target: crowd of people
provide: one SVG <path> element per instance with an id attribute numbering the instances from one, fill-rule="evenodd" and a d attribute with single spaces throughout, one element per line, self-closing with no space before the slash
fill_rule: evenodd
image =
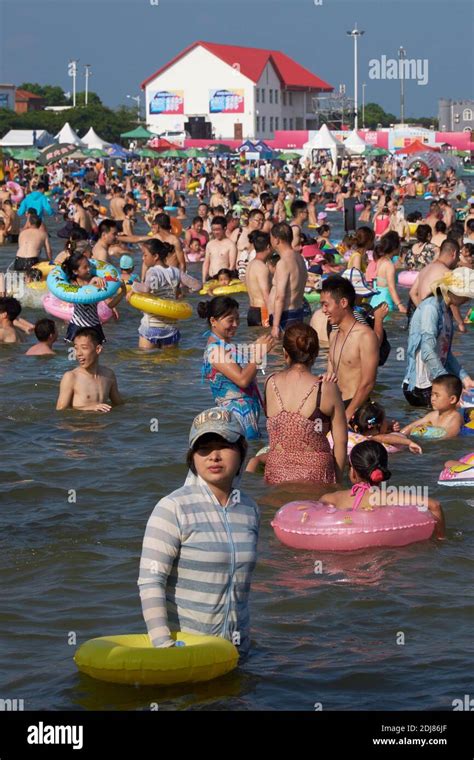
<path id="1" fill-rule="evenodd" d="M 0 344 L 22 344 L 21 334 L 34 332 L 37 342 L 26 350 L 29 356 L 54 355 L 60 331 L 55 321 L 43 315 L 34 324 L 22 316 L 21 295 L 10 288 L 16 273 L 26 287 L 42 278 L 41 260 L 60 266 L 71 285 L 104 287 L 104 280 L 95 270 L 94 262 L 113 263 L 120 275 L 120 288 L 106 303 L 114 315 L 120 303 L 142 293 L 173 302 L 201 290 L 197 313 L 209 327 L 200 374 L 209 387 L 214 406 L 197 414 L 191 428 L 186 464 L 190 470 L 184 486 L 158 502 L 145 531 L 139 581 L 144 617 L 154 646 L 174 646 L 170 631 L 177 630 L 235 637 L 243 655 L 249 647 L 248 595 L 255 561 L 259 521 L 258 505 L 240 489 L 240 476 L 263 469 L 268 485 L 293 482 L 341 488 L 346 472 L 348 432 L 362 434 L 367 440 L 355 446 L 349 458 L 350 489 L 329 492 L 320 498 L 340 509 L 369 508 L 368 492 L 390 478 L 385 444 L 421 454 L 421 447 L 409 437 L 414 426 L 388 420 L 375 388 L 378 375 L 390 354 L 390 312 L 399 312 L 407 328 L 406 369 L 401 393 L 410 405 L 432 409 L 417 423 L 444 429 L 446 437 L 458 436 L 462 420 L 457 410 L 462 393 L 474 387 L 474 381 L 452 350 L 455 328 L 467 330 L 460 309 L 474 297 L 474 203 L 452 170 L 425 178 L 404 169 L 398 156 L 382 159 L 344 158 L 336 177 L 330 160 L 250 163 L 219 156 L 204 159 L 131 160 L 126 166 L 89 160 L 79 169 L 65 160 L 39 170 L 34 163 L 9 161 L 0 188 L 0 242 L 17 246 L 14 259 L 0 281 Z M 106 339 L 97 303 L 75 303 L 64 339 L 74 347 L 77 367 L 63 375 L 55 408 L 104 413 L 124 403 L 114 371 L 100 362 Z M 167 350 L 180 344 L 180 330 L 174 318 L 143 312 L 138 329 L 138 348 L 143 351 Z M 358 205 L 356 228 L 336 240 L 329 220 L 352 198 Z M 236 341 L 244 297 L 248 328 L 256 329 L 255 341 L 244 350 Z M 269 376 L 261 388 L 257 378 L 269 355 L 282 352 L 285 368 Z M 269 449 L 246 462 L 247 442 L 261 439 L 265 416 Z M 52 217 L 63 224 L 57 233 L 65 248 L 54 256 L 48 226 Z M 438 539 L 445 536 L 444 518 L 439 502 L 429 500 Z M 396 277 L 401 269 L 415 273 L 406 303 Z M 320 376 L 312 372 L 321 347 L 328 347 L 327 370 Z M 15 207 L 6 179 L 24 188 L 24 199 Z M 426 191 L 433 197 L 425 214 L 413 206 Z M 231 287 L 240 288 L 247 294 L 235 298 Z M 219 287 L 231 289 L 227 295 L 214 294 Z"/>

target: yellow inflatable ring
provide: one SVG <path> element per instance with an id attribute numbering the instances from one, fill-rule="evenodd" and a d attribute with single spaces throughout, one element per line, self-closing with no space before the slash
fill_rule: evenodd
<path id="1" fill-rule="evenodd" d="M 222 295 L 230 295 L 240 293 L 247 293 L 247 287 L 244 282 L 239 281 L 239 284 L 230 284 L 227 286 L 222 286 L 216 287 L 213 291 L 213 295 L 217 296 Z"/>
<path id="2" fill-rule="evenodd" d="M 132 307 L 149 314 L 174 320 L 182 320 L 189 319 L 192 315 L 192 306 L 186 302 L 169 299 L 165 299 L 146 293 L 133 293 L 129 302 Z"/>
<path id="3" fill-rule="evenodd" d="M 45 280 L 50 271 L 56 266 L 54 264 L 49 262 L 50 261 L 43 261 L 33 266 L 32 268 L 38 269 L 41 273 L 43 278 L 43 280 Z"/>
<path id="4" fill-rule="evenodd" d="M 179 632 L 170 634 L 173 639 L 184 642 L 185 646 L 162 648 L 153 647 L 147 634 L 115 635 L 92 639 L 80 646 L 73 657 L 79 670 L 96 679 L 113 683 L 151 685 L 168 685 L 208 681 L 223 675 L 236 668 L 239 656 L 237 649 L 231 642 L 223 638 Z"/>
<path id="5" fill-rule="evenodd" d="M 209 280 L 204 283 L 202 288 L 199 292 L 200 295 L 206 295 L 210 289 L 215 287 L 219 284 L 218 283 L 217 279 L 211 279 L 213 280 Z"/>
<path id="6" fill-rule="evenodd" d="M 189 192 L 189 190 L 193 190 L 197 189 L 200 185 L 200 181 L 191 181 L 193 182 L 188 182 L 187 188 Z"/>

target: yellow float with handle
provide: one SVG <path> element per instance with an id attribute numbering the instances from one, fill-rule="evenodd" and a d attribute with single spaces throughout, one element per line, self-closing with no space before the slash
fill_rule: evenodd
<path id="1" fill-rule="evenodd" d="M 231 295 L 239 293 L 247 293 L 247 286 L 242 281 L 238 280 L 232 282 L 227 286 L 220 286 L 216 287 L 213 291 L 213 295 L 217 296 L 222 295 Z"/>
<path id="2" fill-rule="evenodd" d="M 50 272 L 55 268 L 55 264 L 48 261 L 43 261 L 31 267 L 37 269 L 41 272 L 43 280 L 45 280 Z"/>
<path id="3" fill-rule="evenodd" d="M 218 286 L 218 280 L 216 279 L 212 279 L 207 281 L 203 284 L 203 286 L 199 292 L 200 295 L 206 295 L 210 289 L 214 289 L 213 288 Z"/>
<path id="4" fill-rule="evenodd" d="M 237 667 L 239 656 L 237 649 L 230 641 L 220 637 L 199 635 L 189 633 L 179 632 L 170 634 L 177 643 L 175 647 L 157 648 L 153 646 L 147 634 L 115 635 L 92 639 L 80 646 L 73 657 L 79 670 L 96 679 L 112 683 L 150 685 L 170 685 L 208 681 L 224 675 Z"/>
<path id="5" fill-rule="evenodd" d="M 189 303 L 182 301 L 161 298 L 148 293 L 137 293 L 133 292 L 131 296 L 129 302 L 132 307 L 145 313 L 173 320 L 185 320 L 190 318 L 193 312 L 192 307 Z"/>

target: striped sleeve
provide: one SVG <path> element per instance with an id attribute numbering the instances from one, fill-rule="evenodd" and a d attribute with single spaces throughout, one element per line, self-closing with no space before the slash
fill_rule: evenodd
<path id="1" fill-rule="evenodd" d="M 178 555 L 181 544 L 181 530 L 177 513 L 179 508 L 177 503 L 171 499 L 165 498 L 158 502 L 148 522 L 143 542 L 138 583 L 144 619 L 146 623 L 150 639 L 155 647 L 168 647 L 174 645 L 168 624 L 166 596 L 166 586 L 174 561 Z"/>

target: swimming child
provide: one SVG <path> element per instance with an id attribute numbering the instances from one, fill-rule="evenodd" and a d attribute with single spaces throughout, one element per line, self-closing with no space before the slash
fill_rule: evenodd
<path id="1" fill-rule="evenodd" d="M 0 343 L 8 344 L 19 343 L 20 339 L 16 331 L 14 323 L 18 319 L 22 309 L 21 304 L 16 298 L 6 296 L 0 298 Z"/>
<path id="2" fill-rule="evenodd" d="M 342 510 L 354 510 L 359 508 L 370 511 L 377 508 L 386 506 L 387 496 L 392 507 L 392 494 L 383 489 L 379 489 L 379 484 L 390 479 L 391 473 L 388 469 L 388 457 L 386 449 L 376 440 L 360 442 L 352 450 L 349 457 L 349 474 L 350 480 L 353 485 L 351 489 L 327 493 L 318 500 Z M 445 536 L 445 523 L 444 516 L 440 503 L 432 498 L 423 499 L 424 505 L 428 508 L 436 521 L 434 536 L 442 540 Z M 415 494 L 411 493 L 411 489 L 400 488 L 398 498 L 399 506 L 422 506 L 422 500 Z"/>
<path id="3" fill-rule="evenodd" d="M 133 273 L 135 266 L 134 261 L 132 256 L 125 254 L 121 256 L 119 264 L 122 282 L 126 284 L 131 284 L 136 281 L 140 281 L 138 275 Z"/>
<path id="4" fill-rule="evenodd" d="M 212 287 L 214 288 L 209 288 L 208 293 L 210 295 L 212 295 L 214 289 L 220 287 L 225 287 L 229 286 L 233 277 L 231 270 L 225 268 L 221 268 L 217 273 L 214 278 L 218 282 Z"/>
<path id="5" fill-rule="evenodd" d="M 55 352 L 52 347 L 58 336 L 56 325 L 53 319 L 44 318 L 37 321 L 35 325 L 34 330 L 38 343 L 29 348 L 25 355 L 33 356 L 48 355 L 55 355 Z"/>
<path id="6" fill-rule="evenodd" d="M 456 408 L 463 391 L 462 381 L 456 376 L 451 374 L 439 375 L 432 383 L 431 403 L 433 410 L 420 419 L 415 421 L 404 427 L 401 431 L 403 435 L 409 435 L 416 428 L 422 426 L 442 428 L 446 431 L 443 438 L 451 438 L 456 437 L 459 433 L 463 424 L 463 420 Z"/>
<path id="7" fill-rule="evenodd" d="M 115 375 L 111 369 L 99 366 L 99 357 L 102 350 L 101 342 L 97 331 L 91 326 L 78 329 L 73 339 L 73 343 L 79 367 L 65 373 L 61 380 L 56 409 L 61 410 L 72 408 L 83 411 L 104 412 L 110 412 L 113 406 L 125 403 L 119 392 Z"/>
<path id="8" fill-rule="evenodd" d="M 410 440 L 407 436 L 400 432 L 400 425 L 397 421 L 388 422 L 383 407 L 375 402 L 367 401 L 357 409 L 354 415 L 352 426 L 354 432 L 381 443 L 382 444 L 397 446 L 404 446 L 408 447 L 409 451 L 416 454 L 422 454 L 422 449 L 418 444 Z"/>

